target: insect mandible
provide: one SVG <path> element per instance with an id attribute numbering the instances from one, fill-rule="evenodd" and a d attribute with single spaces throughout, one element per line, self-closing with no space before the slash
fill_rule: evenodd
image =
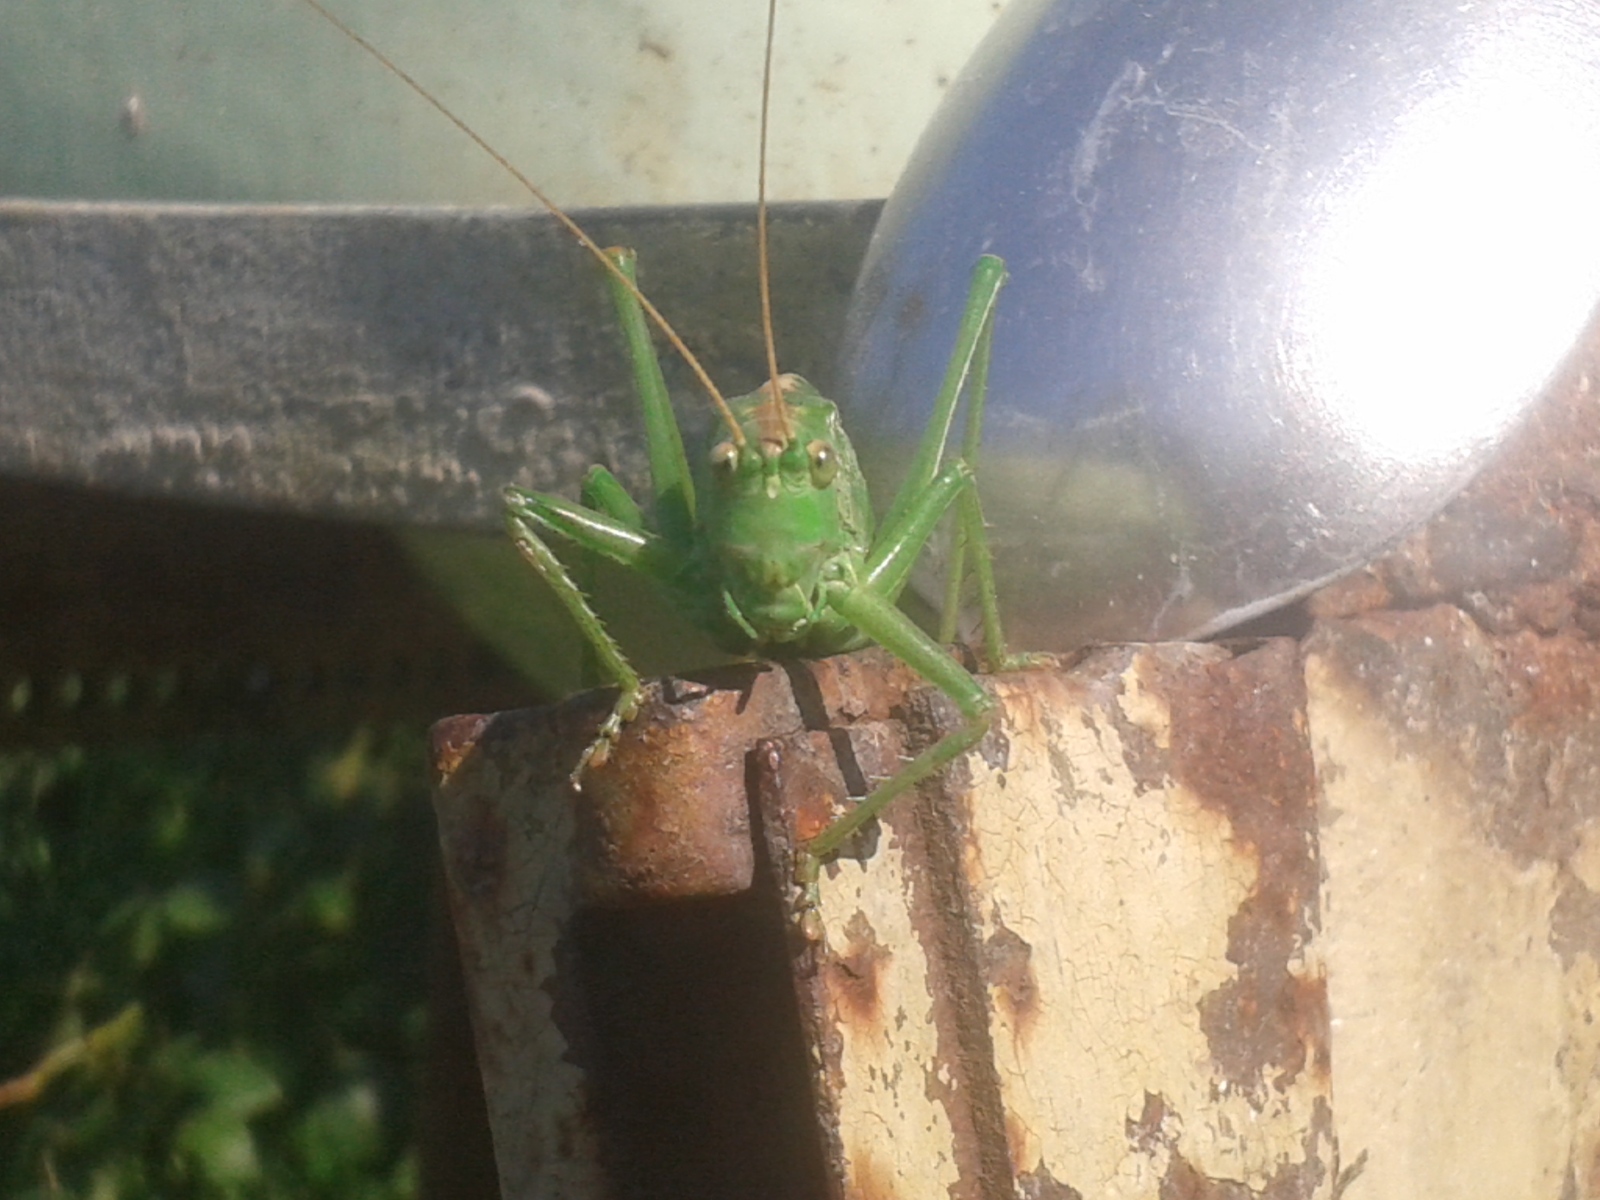
<path id="1" fill-rule="evenodd" d="M 315 0 L 305 2 L 420 95 L 520 182 L 603 266 L 622 328 L 644 420 L 652 494 L 642 506 L 603 465 L 589 468 L 579 502 L 510 485 L 504 492 L 507 525 L 514 544 L 568 610 L 619 695 L 570 775 L 577 788 L 589 768 L 603 763 L 642 699 L 642 681 L 550 545 L 551 537 L 597 554 L 648 580 L 723 648 L 737 654 L 784 658 L 823 657 L 877 643 L 951 697 L 962 723 L 903 765 L 802 848 L 796 866 L 805 909 L 814 904 L 821 863 L 896 798 L 975 745 L 993 725 L 997 703 L 941 643 L 952 639 L 968 555 L 975 575 L 988 668 L 1006 670 L 1036 665 L 1049 656 L 1011 654 L 1006 647 L 973 466 L 980 439 L 995 308 L 1006 270 L 999 257 L 984 255 L 976 264 L 952 353 L 930 419 L 895 499 L 875 528 L 867 487 L 836 405 L 799 376 L 779 373 L 774 346 L 766 231 L 766 151 L 776 0 L 769 0 L 758 187 L 758 275 L 769 379 L 754 392 L 727 400 L 662 315 L 638 289 L 632 251 L 601 248 L 537 186 L 388 57 Z M 653 322 L 697 376 L 721 419 L 714 441 L 692 469 L 649 334 Z M 896 607 L 915 562 L 952 505 L 957 519 L 939 638 L 932 637 Z M 967 403 L 961 451 L 947 454 L 951 426 L 963 395 Z"/>

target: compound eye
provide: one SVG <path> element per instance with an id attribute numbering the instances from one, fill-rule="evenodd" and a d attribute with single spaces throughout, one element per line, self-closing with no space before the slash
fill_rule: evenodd
<path id="1" fill-rule="evenodd" d="M 836 476 L 838 468 L 838 460 L 836 451 L 830 443 L 820 440 L 814 440 L 808 444 L 807 451 L 809 459 L 811 480 L 815 487 L 820 488 L 828 486 Z"/>
<path id="2" fill-rule="evenodd" d="M 723 441 L 715 445 L 710 454 L 710 463 L 715 475 L 730 477 L 734 475 L 739 461 L 739 450 L 732 442 Z"/>

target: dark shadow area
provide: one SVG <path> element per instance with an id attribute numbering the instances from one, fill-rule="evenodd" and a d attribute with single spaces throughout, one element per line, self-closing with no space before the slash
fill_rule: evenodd
<path id="1" fill-rule="evenodd" d="M 0 723 L 0 744 L 104 743 L 132 737 L 188 736 L 219 730 L 318 730 L 387 721 L 426 722 L 450 712 L 488 711 L 535 702 L 534 691 L 467 629 L 460 618 L 413 569 L 387 530 L 371 525 L 128 496 L 58 485 L 0 479 Z"/>
<path id="2" fill-rule="evenodd" d="M 758 889 L 741 895 L 624 911 L 590 910 L 574 920 L 567 946 L 583 996 L 581 1056 L 594 1084 L 603 1151 L 619 1197 L 639 1200 L 817 1200 L 825 1194 L 823 1165 L 811 1109 L 809 1080 L 780 907 Z"/>

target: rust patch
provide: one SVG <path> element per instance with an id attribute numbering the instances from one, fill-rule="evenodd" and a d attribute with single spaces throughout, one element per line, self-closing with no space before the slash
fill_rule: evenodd
<path id="1" fill-rule="evenodd" d="M 1178 1153 L 1173 1152 L 1158 1192 L 1159 1200 L 1311 1200 L 1326 1172 L 1319 1160 L 1294 1164 L 1281 1162 L 1265 1186 L 1257 1190 L 1237 1180 L 1215 1178 L 1203 1174 Z"/>
<path id="2" fill-rule="evenodd" d="M 749 746 L 760 737 L 798 727 L 798 716 L 782 673 L 746 666 L 688 680 L 671 679 L 648 685 L 639 713 L 625 725 L 607 761 L 586 773 L 578 801 L 579 887 L 586 902 L 615 906 L 646 900 L 735 893 L 749 887 L 755 866 L 744 767 Z"/>
<path id="3" fill-rule="evenodd" d="M 1159 1200 L 1260 1200 L 1259 1194 L 1241 1182 L 1233 1180 L 1220 1180 L 1202 1174 L 1181 1155 L 1173 1151 L 1158 1191 Z"/>
<path id="4" fill-rule="evenodd" d="M 483 731 L 493 718 L 487 715 L 465 714 L 440 719 L 430 728 L 430 758 L 435 774 L 435 788 L 444 786 L 475 748 Z"/>
<path id="5" fill-rule="evenodd" d="M 1445 774 L 1468 800 L 1488 840 L 1511 855 L 1520 867 L 1541 859 L 1562 862 L 1575 850 L 1583 827 L 1600 816 L 1600 648 L 1575 635 L 1546 636 L 1526 630 L 1491 638 L 1457 609 L 1441 605 L 1417 612 L 1381 613 L 1320 625 L 1306 646 L 1340 678 L 1342 686 L 1369 699 L 1402 749 Z"/>
<path id="6" fill-rule="evenodd" d="M 881 1018 L 881 973 L 883 965 L 892 957 L 892 951 L 879 942 L 875 930 L 863 912 L 857 911 L 844 928 L 848 948 L 828 962 L 826 967 L 832 982 L 831 990 L 848 1010 L 843 1016 L 860 1024 L 870 1026 L 878 1024 Z"/>
<path id="7" fill-rule="evenodd" d="M 1173 738 L 1179 736 L 1177 683 L 1191 681 L 1203 671 L 1203 664 L 1210 658 L 1222 664 L 1232 659 L 1221 647 L 1175 643 L 1135 647 L 1119 666 L 1115 661 L 1094 664 L 1096 670 L 1117 669 L 1118 673 L 1107 680 L 1115 685 L 1118 702 L 1127 689 L 1126 677 L 1131 673 L 1147 688 L 1167 697 L 1172 710 Z M 1123 760 L 1140 794 L 1166 787 L 1177 756 L 1177 746 L 1165 747 L 1151 730 L 1129 717 L 1122 702 L 1099 704 L 1118 732 Z"/>
<path id="8" fill-rule="evenodd" d="M 885 721 L 904 704 L 908 693 L 928 685 L 924 680 L 899 659 L 880 648 L 875 647 L 853 654 L 836 656 L 804 665 L 815 690 L 814 697 L 823 719 L 811 725 L 814 729 L 823 725 L 848 725 L 863 721 Z"/>
<path id="9" fill-rule="evenodd" d="M 982 945 L 981 963 L 985 978 L 995 997 L 997 1005 L 1004 1009 L 1020 1043 L 1025 1044 L 1039 1011 L 1038 987 L 1032 968 L 1032 946 L 1003 924 L 997 912 L 993 918 L 996 930 Z"/>
<path id="10" fill-rule="evenodd" d="M 1083 1194 L 1071 1186 L 1056 1179 L 1045 1164 L 1041 1163 L 1036 1169 L 1018 1174 L 1016 1181 L 1016 1195 L 1022 1200 L 1083 1200 Z"/>
<path id="11" fill-rule="evenodd" d="M 1526 632 L 1497 640 L 1501 663 L 1514 713 L 1514 726 L 1518 732 L 1541 738 L 1565 737 L 1576 729 L 1591 724 L 1600 698 L 1600 647 L 1569 637 L 1543 637 Z"/>
<path id="12" fill-rule="evenodd" d="M 1201 1026 L 1207 1036 L 1214 1062 L 1228 1081 L 1257 1095 L 1263 1083 L 1280 1092 L 1288 1087 L 1309 1064 L 1317 1078 L 1326 1081 L 1329 1071 L 1329 1010 L 1325 978 L 1300 978 L 1283 969 L 1278 947 L 1250 944 L 1261 931 L 1272 932 L 1277 922 L 1260 920 L 1248 911 L 1262 899 L 1252 896 L 1230 922 L 1230 959 L 1240 964 L 1239 974 L 1207 995 L 1200 1003 Z"/>
<path id="13" fill-rule="evenodd" d="M 1130 1146 L 1149 1157 L 1158 1151 L 1174 1145 L 1181 1130 L 1181 1123 L 1162 1095 L 1146 1091 L 1139 1118 L 1128 1118 L 1125 1122 L 1125 1134 Z"/>
<path id="14" fill-rule="evenodd" d="M 813 732 L 782 740 L 766 743 L 766 751 L 778 773 L 785 804 L 792 807 L 794 839 L 803 843 L 821 834 L 843 810 L 848 800 L 848 791 L 840 770 L 832 739 L 824 732 Z"/>
<path id="15" fill-rule="evenodd" d="M 1383 578 L 1373 568 L 1368 567 L 1337 580 L 1308 597 L 1306 603 L 1307 614 L 1314 620 L 1343 618 L 1388 607 L 1394 600 L 1393 592 Z"/>
<path id="16" fill-rule="evenodd" d="M 1172 711 L 1171 775 L 1206 807 L 1226 817 L 1234 851 L 1254 856 L 1259 869 L 1253 890 L 1230 919 L 1227 957 L 1239 974 L 1201 1002 L 1200 1015 L 1215 1064 L 1230 1085 L 1262 1101 L 1264 1088 L 1287 1088 L 1309 1064 L 1325 1072 L 1330 1038 L 1325 982 L 1320 978 L 1302 979 L 1290 970 L 1320 925 L 1315 773 L 1306 731 L 1304 683 L 1295 643 L 1275 638 L 1241 655 L 1171 676 L 1166 687 Z"/>

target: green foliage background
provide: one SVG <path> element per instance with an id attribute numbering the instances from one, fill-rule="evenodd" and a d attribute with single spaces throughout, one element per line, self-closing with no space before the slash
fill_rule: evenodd
<path id="1" fill-rule="evenodd" d="M 82 1050 L 33 1100 L 0 1110 L 0 1194 L 12 1198 L 411 1197 L 418 1191 L 413 1131 L 425 1014 L 425 953 L 433 830 L 421 729 L 363 730 L 342 740 L 256 735 L 219 736 L 186 743 L 9 753 L 0 757 L 0 1082 L 23 1075 L 53 1051 Z"/>

